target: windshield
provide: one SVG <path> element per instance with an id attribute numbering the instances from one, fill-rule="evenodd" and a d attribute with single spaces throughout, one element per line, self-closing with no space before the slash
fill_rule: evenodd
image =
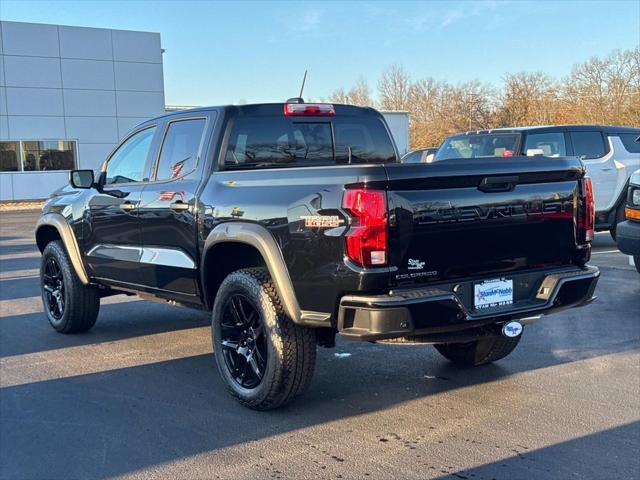
<path id="1" fill-rule="evenodd" d="M 438 150 L 435 156 L 435 161 L 459 158 L 507 157 L 514 156 L 519 138 L 519 134 L 475 134 L 473 135 L 459 135 L 450 137 L 446 139 Z"/>

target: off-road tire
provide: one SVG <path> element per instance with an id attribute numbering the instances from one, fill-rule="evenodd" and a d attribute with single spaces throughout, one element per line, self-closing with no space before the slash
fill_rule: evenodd
<path id="1" fill-rule="evenodd" d="M 42 254 L 40 272 L 41 294 L 45 313 L 50 324 L 58 332 L 68 334 L 85 332 L 91 329 L 96 322 L 100 305 L 100 297 L 97 287 L 93 285 L 84 285 L 78 277 L 62 242 L 59 240 L 48 243 Z M 59 266 L 64 280 L 64 309 L 62 317 L 57 320 L 48 309 L 44 286 L 44 274 L 46 262 L 52 256 Z"/>
<path id="2" fill-rule="evenodd" d="M 234 271 L 224 279 L 217 293 L 212 312 L 212 343 L 218 369 L 228 391 L 244 406 L 258 410 L 269 410 L 282 406 L 304 392 L 308 388 L 314 372 L 316 353 L 316 338 L 314 329 L 294 324 L 286 315 L 274 284 L 265 268 L 252 268 Z M 226 297 L 238 292 L 253 301 L 261 316 L 267 341 L 267 356 L 265 373 L 259 384 L 251 389 L 244 388 L 234 379 L 225 362 L 220 339 L 222 334 L 221 319 Z"/>
<path id="3" fill-rule="evenodd" d="M 494 362 L 503 358 L 510 354 L 518 344 L 523 334 L 513 338 L 501 336 L 487 337 L 472 342 L 440 344 L 433 345 L 439 353 L 452 362 L 457 365 L 465 367 L 473 367 Z"/>

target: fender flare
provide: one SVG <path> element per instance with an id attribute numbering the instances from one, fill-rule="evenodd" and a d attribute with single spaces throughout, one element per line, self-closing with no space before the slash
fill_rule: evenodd
<path id="1" fill-rule="evenodd" d="M 39 229 L 45 225 L 54 227 L 58 232 L 68 254 L 74 269 L 81 282 L 85 285 L 90 283 L 89 278 L 86 272 L 75 235 L 65 217 L 58 213 L 48 213 L 43 215 L 38 219 L 35 230 L 36 236 Z"/>
<path id="2" fill-rule="evenodd" d="M 217 225 L 206 238 L 201 259 L 201 275 L 205 275 L 204 263 L 208 250 L 215 245 L 224 242 L 238 242 L 247 244 L 254 247 L 261 255 L 273 280 L 286 313 L 295 323 L 300 323 L 302 319 L 302 314 L 281 250 L 270 232 L 264 227 L 255 223 L 243 222 L 228 222 Z"/>

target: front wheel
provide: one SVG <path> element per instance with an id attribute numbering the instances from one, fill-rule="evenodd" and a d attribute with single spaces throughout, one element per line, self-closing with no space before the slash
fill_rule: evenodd
<path id="1" fill-rule="evenodd" d="M 522 335 L 515 337 L 494 336 L 480 339 L 472 342 L 440 344 L 433 345 L 439 353 L 452 362 L 458 365 L 466 367 L 473 367 L 493 362 L 501 359 L 507 356 L 515 349 L 519 342 Z"/>
<path id="2" fill-rule="evenodd" d="M 227 389 L 239 402 L 248 407 L 259 410 L 267 410 L 277 408 L 304 392 L 309 385 L 314 371 L 316 352 L 315 330 L 294 324 L 285 314 L 273 282 L 264 267 L 236 271 L 227 276 L 220 287 L 215 300 L 212 317 L 212 340 L 217 366 Z"/>
<path id="3" fill-rule="evenodd" d="M 40 273 L 42 297 L 44 309 L 49 322 L 55 330 L 61 333 L 75 333 L 86 332 L 94 326 L 98 315 L 100 303 L 100 296 L 98 290 L 95 286 L 82 284 L 75 271 L 65 248 L 61 241 L 53 241 L 46 246 L 42 254 Z"/>

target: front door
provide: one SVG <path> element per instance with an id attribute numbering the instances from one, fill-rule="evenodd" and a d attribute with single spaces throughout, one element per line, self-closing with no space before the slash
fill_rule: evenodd
<path id="1" fill-rule="evenodd" d="M 148 161 L 156 130 L 153 126 L 135 132 L 125 140 L 109 159 L 101 176 L 101 190 L 91 197 L 88 203 L 87 233 L 85 237 L 85 250 L 86 260 L 91 276 L 99 278 L 111 283 L 136 285 L 140 283 L 139 264 L 142 253 L 142 240 L 138 210 L 147 175 Z"/>
<path id="2" fill-rule="evenodd" d="M 212 119 L 206 115 L 201 117 L 180 117 L 167 123 L 157 162 L 153 170 L 151 180 L 142 193 L 140 204 L 139 215 L 142 234 L 142 256 L 140 266 L 141 281 L 144 286 L 162 291 L 177 293 L 194 297 L 198 295 L 198 253 L 197 244 L 196 193 L 202 177 L 201 171 L 203 166 L 200 160 L 204 146 L 204 138 Z"/>

